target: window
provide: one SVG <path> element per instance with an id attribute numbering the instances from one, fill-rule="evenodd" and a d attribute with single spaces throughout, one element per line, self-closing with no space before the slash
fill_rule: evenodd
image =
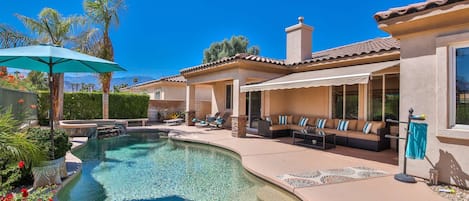
<path id="1" fill-rule="evenodd" d="M 355 85 L 349 85 L 345 86 L 345 112 L 344 110 L 345 115 L 345 119 L 358 119 L 358 103 L 359 95 L 358 97 L 359 89 L 358 91 L 358 86 L 357 84 Z"/>
<path id="2" fill-rule="evenodd" d="M 226 85 L 226 99 L 225 101 L 226 109 L 232 109 L 232 102 L 233 92 L 232 87 L 234 86 L 230 85 Z"/>
<path id="3" fill-rule="evenodd" d="M 368 86 L 368 119 L 375 121 L 385 121 L 385 119 L 390 119 L 399 120 L 399 74 L 387 74 L 385 75 L 373 76 Z"/>
<path id="4" fill-rule="evenodd" d="M 158 90 L 156 92 L 155 90 L 154 99 L 157 100 L 161 100 L 161 92 L 162 91 Z"/>
<path id="5" fill-rule="evenodd" d="M 368 85 L 369 89 L 368 96 L 369 94 L 368 109 L 369 113 L 368 116 L 368 120 L 377 121 L 382 121 L 383 111 L 383 76 L 373 76 Z"/>
<path id="6" fill-rule="evenodd" d="M 343 92 L 343 86 L 333 86 L 332 89 L 332 118 L 338 118 L 342 119 L 343 117 L 343 103 L 344 99 Z"/>
<path id="7" fill-rule="evenodd" d="M 342 119 L 358 119 L 358 98 L 359 100 L 358 91 L 358 85 L 345 85 L 347 86 L 341 85 L 343 86 L 332 86 L 332 117 Z"/>
<path id="8" fill-rule="evenodd" d="M 454 78 L 455 82 L 453 83 L 455 88 L 454 92 L 455 97 L 453 102 L 455 109 L 455 120 L 454 125 L 469 125 L 469 47 L 455 47 L 453 54 L 455 58 L 452 58 L 455 60 L 454 65 Z"/>
<path id="9" fill-rule="evenodd" d="M 399 74 L 386 74 L 388 75 L 384 75 L 385 81 L 385 97 L 384 101 L 385 109 L 384 111 L 385 115 L 385 119 L 383 119 L 383 121 L 386 119 L 391 119 L 398 120 L 399 118 L 399 100 L 400 96 L 399 89 L 400 78 Z"/>

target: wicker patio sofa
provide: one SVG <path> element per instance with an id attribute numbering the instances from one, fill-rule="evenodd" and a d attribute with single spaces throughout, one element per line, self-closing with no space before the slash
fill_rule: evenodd
<path id="1" fill-rule="evenodd" d="M 389 129 L 385 127 L 385 123 L 380 121 L 372 121 L 371 133 L 365 134 L 362 131 L 366 121 L 362 120 L 349 120 L 348 128 L 347 131 L 336 130 L 339 123 L 339 119 L 327 119 L 325 127 L 322 129 L 327 133 L 332 133 L 336 134 L 336 141 L 337 145 L 347 146 L 351 147 L 377 151 L 381 151 L 390 147 L 390 142 L 389 138 L 385 138 L 385 135 L 389 134 Z M 258 133 L 263 136 L 269 138 L 273 138 L 291 136 L 292 131 L 306 129 L 306 126 L 298 126 L 301 117 L 307 117 L 308 119 L 307 125 L 315 127 L 316 125 L 317 118 L 305 115 L 286 115 L 288 116 L 286 125 L 280 125 L 278 121 L 280 115 L 271 115 L 269 119 L 271 119 L 270 121 L 264 120 L 259 121 Z"/>

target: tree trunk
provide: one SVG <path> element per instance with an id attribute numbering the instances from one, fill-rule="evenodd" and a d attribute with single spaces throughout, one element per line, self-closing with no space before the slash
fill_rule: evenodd
<path id="1" fill-rule="evenodd" d="M 102 107 L 103 115 L 103 119 L 109 119 L 109 92 L 103 92 L 102 97 Z"/>
<path id="2" fill-rule="evenodd" d="M 62 73 L 56 73 L 58 74 L 53 74 L 54 84 L 53 86 L 54 90 L 54 102 L 53 106 L 54 110 L 54 121 L 55 123 L 58 121 L 63 119 L 63 110 L 64 90 L 64 74 Z"/>

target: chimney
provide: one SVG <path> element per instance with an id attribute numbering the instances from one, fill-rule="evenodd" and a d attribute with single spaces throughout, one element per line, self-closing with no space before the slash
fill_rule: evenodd
<path id="1" fill-rule="evenodd" d="M 303 23 L 304 19 L 301 15 L 298 19 L 298 24 L 289 27 L 285 29 L 287 35 L 286 39 L 287 43 L 286 48 L 286 63 L 289 64 L 306 60 L 311 59 L 312 55 L 312 33 L 314 28 L 310 26 Z"/>

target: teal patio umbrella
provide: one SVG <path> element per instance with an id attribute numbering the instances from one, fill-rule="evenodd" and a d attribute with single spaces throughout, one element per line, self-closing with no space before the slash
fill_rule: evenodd
<path id="1" fill-rule="evenodd" d="M 61 47 L 48 44 L 49 45 L 39 45 L 19 47 L 14 48 L 0 49 L 0 66 L 5 66 L 15 68 L 25 69 L 43 72 L 47 72 L 48 76 L 50 91 L 50 107 L 49 116 L 51 133 L 50 131 L 51 144 L 52 150 L 54 150 L 54 142 L 53 138 L 54 136 L 53 113 L 53 84 L 52 73 L 79 72 L 84 72 L 101 73 L 117 71 L 125 71 L 125 69 L 119 66 L 117 63 L 84 54 Z M 50 154 L 54 157 L 54 151 Z"/>

